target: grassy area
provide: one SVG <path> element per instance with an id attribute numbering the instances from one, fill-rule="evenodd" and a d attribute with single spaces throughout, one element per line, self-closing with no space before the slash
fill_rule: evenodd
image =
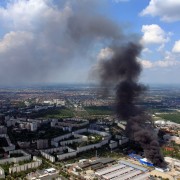
<path id="1" fill-rule="evenodd" d="M 89 114 L 90 115 L 112 115 L 113 111 L 111 107 L 107 106 L 89 106 L 84 108 Z"/>
<path id="2" fill-rule="evenodd" d="M 86 111 L 75 111 L 74 114 L 76 117 L 84 118 L 88 118 L 89 116 L 88 112 Z"/>
<path id="3" fill-rule="evenodd" d="M 54 118 L 58 119 L 63 118 L 69 118 L 74 117 L 74 115 L 73 110 L 66 108 L 62 108 L 64 109 L 57 110 L 53 110 L 43 115 L 45 116 L 42 117 L 47 118 Z"/>
<path id="4" fill-rule="evenodd" d="M 169 156 L 173 158 L 179 159 L 180 161 L 180 145 L 178 144 L 174 144 L 176 143 L 172 144 L 171 147 L 174 149 L 172 150 L 168 150 L 164 148 L 161 148 L 161 150 L 164 156 Z"/>
<path id="5" fill-rule="evenodd" d="M 180 112 L 174 112 L 172 113 L 162 113 L 157 115 L 157 116 L 162 118 L 162 119 L 171 121 L 177 123 L 179 123 L 180 125 Z"/>
<path id="6" fill-rule="evenodd" d="M 126 156 L 119 151 L 115 152 L 114 151 L 112 152 L 110 152 L 110 150 L 105 149 L 107 148 L 102 148 L 98 150 L 97 151 L 97 155 L 100 157 L 108 157 L 116 159 L 116 160 L 120 158 L 124 157 Z"/>
<path id="7" fill-rule="evenodd" d="M 37 118 L 67 118 L 74 117 L 74 113 L 73 109 L 64 107 L 56 108 L 55 107 L 51 109 L 42 110 L 38 112 L 33 112 L 30 116 L 30 118 L 34 119 Z"/>

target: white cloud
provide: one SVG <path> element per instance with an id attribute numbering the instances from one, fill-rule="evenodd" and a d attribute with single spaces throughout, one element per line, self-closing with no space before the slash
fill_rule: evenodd
<path id="1" fill-rule="evenodd" d="M 157 50 L 158 52 L 162 52 L 164 50 L 165 44 L 161 44 L 158 48 Z"/>
<path id="2" fill-rule="evenodd" d="M 4 37 L 0 42 L 0 53 L 5 53 L 10 50 L 15 49 L 19 47 L 21 47 L 21 48 L 34 40 L 33 34 L 29 32 L 24 32 L 20 31 L 16 32 L 12 31 L 8 33 L 4 36 Z"/>
<path id="3" fill-rule="evenodd" d="M 33 0 L 27 1 L 21 0 L 17 0 L 15 1 L 11 1 L 7 4 L 7 8 L 1 7 L 0 8 L 0 21 L 3 22 L 6 20 L 4 24 L 2 24 L 8 28 L 18 29 L 19 31 L 19 28 L 26 29 L 33 28 L 33 25 L 36 21 L 37 23 L 37 17 L 40 17 L 45 12 L 49 10 L 48 4 L 43 0 Z"/>
<path id="4" fill-rule="evenodd" d="M 150 24 L 152 25 L 143 25 L 141 30 L 143 34 L 143 38 L 142 36 L 141 42 L 144 44 L 163 44 L 169 41 L 169 34 L 166 33 L 159 25 L 155 24 Z"/>
<path id="5" fill-rule="evenodd" d="M 160 60 L 154 63 L 154 67 L 163 67 L 161 68 L 165 67 L 164 68 L 168 67 L 172 67 L 180 64 L 180 62 L 179 62 L 175 60 Z"/>
<path id="6" fill-rule="evenodd" d="M 79 71 L 82 71 L 82 65 L 88 71 L 94 62 L 89 60 L 95 59 L 95 46 L 102 47 L 102 45 L 109 45 L 104 42 L 114 39 L 119 38 L 121 34 L 120 27 L 108 18 L 104 16 L 99 16 L 98 10 L 102 4 L 97 3 L 97 0 L 86 1 L 78 0 L 73 1 L 71 0 L 62 1 L 62 3 L 57 3 L 53 0 L 8 0 L 7 6 L 0 6 L 0 23 L 1 27 L 0 52 L 0 80 L 1 84 L 43 82 L 53 82 L 54 79 L 65 82 L 66 80 L 70 81 L 78 76 Z M 99 58 L 106 58 L 108 49 L 103 49 Z M 80 76 L 83 80 L 86 75 Z"/>
<path id="7" fill-rule="evenodd" d="M 101 49 L 97 56 L 97 60 L 100 61 L 102 60 L 106 60 L 110 59 L 113 55 L 113 50 L 110 48 L 106 47 L 106 48 Z"/>
<path id="8" fill-rule="evenodd" d="M 144 48 L 142 51 L 142 53 L 152 53 L 152 51 L 148 48 Z"/>
<path id="9" fill-rule="evenodd" d="M 177 41 L 176 41 L 173 47 L 172 52 L 179 53 L 180 53 L 180 40 L 179 40 Z"/>
<path id="10" fill-rule="evenodd" d="M 143 67 L 143 68 L 148 69 L 153 67 L 153 63 L 151 61 L 147 60 L 145 60 L 138 58 L 137 60 L 140 62 Z"/>
<path id="11" fill-rule="evenodd" d="M 163 60 L 152 61 L 148 60 L 141 59 L 139 58 L 137 59 L 142 65 L 145 69 L 156 68 L 160 68 L 175 67 L 180 65 L 180 61 L 176 60 L 179 58 L 177 56 L 170 52 L 165 52 L 165 56 Z"/>
<path id="12" fill-rule="evenodd" d="M 76 47 L 74 42 L 70 40 L 70 37 L 64 36 L 64 32 L 67 27 L 67 22 L 72 14 L 72 10 L 71 7 L 65 4 L 60 10 L 55 4 L 51 4 L 52 0 L 11 0 L 6 7 L 0 7 L 0 23 L 2 28 L 5 33 L 0 40 L 0 79 L 1 83 L 5 83 L 18 82 L 18 83 L 25 82 L 28 80 L 31 82 L 40 82 L 45 81 L 55 76 L 57 72 L 64 71 L 62 70 L 66 68 L 61 68 L 62 66 L 67 67 L 65 66 L 68 62 L 68 59 L 72 58 Z M 4 75 L 7 71 L 9 73 L 5 78 Z M 69 53 L 69 49 L 71 49 L 71 53 Z"/>
<path id="13" fill-rule="evenodd" d="M 96 57 L 97 59 L 97 63 L 94 65 L 92 67 L 90 72 L 91 80 L 94 80 L 98 78 L 99 76 L 98 72 L 102 70 L 101 69 L 100 67 L 102 67 L 98 65 L 102 63 L 102 62 L 110 60 L 114 54 L 113 50 L 111 48 L 107 47 L 105 48 L 100 49 L 100 50 L 97 55 Z"/>
<path id="14" fill-rule="evenodd" d="M 152 0 L 148 3 L 150 4 L 139 14 L 143 16 L 148 15 L 155 16 L 159 16 L 161 19 L 162 20 L 167 22 L 178 21 L 180 20 L 180 10 L 179 12 L 180 6 L 180 1 L 178 0 Z"/>

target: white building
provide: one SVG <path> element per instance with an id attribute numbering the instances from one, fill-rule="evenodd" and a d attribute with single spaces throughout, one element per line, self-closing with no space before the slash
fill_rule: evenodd
<path id="1" fill-rule="evenodd" d="M 39 167 L 42 163 L 42 162 L 43 161 L 35 156 L 33 156 L 33 161 L 31 162 L 20 165 L 13 166 L 9 168 L 9 173 L 12 174 L 12 173 L 26 171 L 26 170 Z"/>
<path id="2" fill-rule="evenodd" d="M 15 126 L 15 125 L 17 121 L 17 119 L 11 118 L 6 120 L 5 121 L 5 122 L 7 126 L 7 127 L 14 126 Z"/>
<path id="3" fill-rule="evenodd" d="M 9 151 L 9 154 L 10 156 L 14 154 L 23 154 L 23 156 L 19 157 L 12 157 L 1 159 L 0 160 L 0 164 L 13 163 L 17 163 L 21 161 L 30 160 L 31 159 L 31 155 L 22 150 L 12 150 L 14 151 Z"/>
<path id="4" fill-rule="evenodd" d="M 46 100 L 42 103 L 52 105 L 56 104 L 58 106 L 65 106 L 65 100 L 59 99 L 55 99 L 51 100 Z"/>
<path id="5" fill-rule="evenodd" d="M 127 137 L 119 135 L 116 135 L 116 139 L 120 140 L 119 141 L 119 145 L 121 145 L 127 143 L 129 140 Z"/>
<path id="6" fill-rule="evenodd" d="M 109 147 L 112 149 L 116 148 L 118 145 L 118 143 L 116 141 L 110 140 Z"/>
<path id="7" fill-rule="evenodd" d="M 5 179 L 5 177 L 4 168 L 3 170 L 0 166 L 0 179 Z"/>
<path id="8" fill-rule="evenodd" d="M 38 128 L 37 122 L 31 122 L 30 125 L 30 130 L 33 131 L 37 131 L 37 126 Z"/>
<path id="9" fill-rule="evenodd" d="M 52 119 L 51 122 L 51 127 L 53 127 L 57 125 L 58 121 L 58 119 Z"/>
<path id="10" fill-rule="evenodd" d="M 2 138 L 5 138 L 8 144 L 8 146 L 4 147 L 2 147 L 5 152 L 6 152 L 10 151 L 15 150 L 15 145 L 11 143 L 9 136 L 6 134 L 0 134 L 1 139 Z"/>
<path id="11" fill-rule="evenodd" d="M 49 153 L 61 151 L 61 153 L 57 155 L 57 158 L 60 160 L 68 158 L 75 156 L 79 153 L 90 150 L 90 149 L 99 148 L 106 144 L 108 144 L 111 137 L 111 135 L 110 134 L 106 132 L 89 129 L 83 128 L 85 129 L 80 129 L 71 133 L 66 134 L 52 139 L 51 141 L 51 145 L 55 146 L 57 148 L 46 149 L 41 151 L 42 156 L 43 156 L 48 159 L 52 162 L 55 162 L 55 157 L 54 157 Z M 77 147 L 75 148 L 77 149 L 73 149 L 67 146 L 67 145 L 72 144 L 75 142 L 79 142 L 78 143 L 85 141 L 88 141 L 88 137 L 84 135 L 80 134 L 85 132 L 88 132 L 93 134 L 97 134 L 102 136 L 102 140 L 100 142 L 83 146 Z M 70 139 L 73 135 L 75 138 L 76 139 Z M 64 150 L 68 152 L 63 152 Z M 64 140 L 67 139 L 69 140 Z M 115 143 L 114 146 L 116 145 Z M 61 145 L 60 147 L 58 146 Z"/>
<path id="12" fill-rule="evenodd" d="M 156 125 L 165 125 L 167 123 L 163 120 L 158 120 L 154 122 Z"/>
<path id="13" fill-rule="evenodd" d="M 53 99 L 54 104 L 62 106 L 65 106 L 65 100 L 57 99 Z"/>

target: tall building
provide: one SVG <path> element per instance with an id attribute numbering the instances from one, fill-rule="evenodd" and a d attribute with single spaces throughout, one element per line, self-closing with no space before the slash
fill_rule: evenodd
<path id="1" fill-rule="evenodd" d="M 35 122 L 31 122 L 30 125 L 30 130 L 32 131 L 36 131 L 37 129 L 37 123 Z"/>

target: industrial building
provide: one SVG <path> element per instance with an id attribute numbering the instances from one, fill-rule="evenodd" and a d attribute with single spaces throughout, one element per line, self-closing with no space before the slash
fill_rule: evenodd
<path id="1" fill-rule="evenodd" d="M 97 159 L 97 160 L 90 162 L 91 161 L 86 161 L 82 163 L 79 163 L 78 166 L 81 170 L 92 170 L 97 171 L 95 170 L 101 169 L 108 166 L 109 165 L 114 163 L 115 161 L 114 159 L 110 158 L 100 158 L 102 159 Z"/>
<path id="2" fill-rule="evenodd" d="M 148 179 L 149 175 L 147 172 L 148 171 L 147 169 L 133 164 L 126 161 L 120 161 L 119 164 L 114 165 L 110 167 L 102 169 L 96 172 L 95 173 L 98 178 L 104 180 L 130 180 L 128 179 L 137 180 L 144 180 Z"/>
<path id="3" fill-rule="evenodd" d="M 153 167 L 154 165 L 145 158 L 143 158 L 139 160 L 140 163 L 147 166 Z"/>
<path id="4" fill-rule="evenodd" d="M 154 166 L 153 163 L 149 162 L 146 158 L 142 158 L 142 157 L 136 154 L 132 153 L 128 155 L 130 156 L 128 157 L 134 158 L 132 159 L 138 160 L 141 164 L 152 167 Z"/>

